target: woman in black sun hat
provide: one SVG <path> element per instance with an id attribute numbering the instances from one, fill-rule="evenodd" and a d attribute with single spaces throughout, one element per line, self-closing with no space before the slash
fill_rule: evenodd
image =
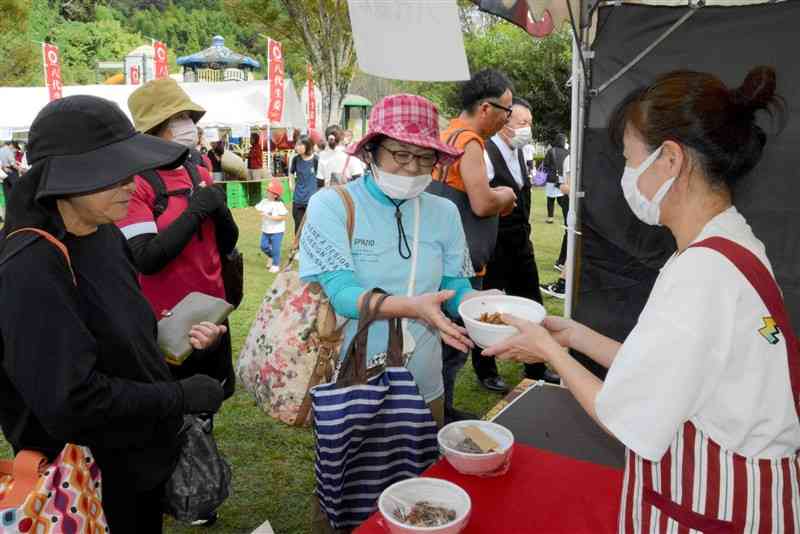
<path id="1" fill-rule="evenodd" d="M 187 157 L 186 147 L 136 132 L 128 119 L 114 103 L 92 96 L 71 96 L 49 103 L 34 120 L 29 135 L 29 161 L 32 167 L 8 199 L 6 224 L 0 244 L 0 297 L 4 304 L 0 317 L 0 427 L 16 453 L 24 449 L 39 451 L 52 460 L 68 442 L 90 447 L 101 471 L 103 508 L 112 533 L 159 533 L 162 529 L 161 494 L 180 453 L 178 435 L 184 413 L 216 412 L 224 396 L 219 382 L 202 374 L 175 383 L 156 342 L 157 320 L 141 292 L 126 241 L 114 222 L 124 217 L 135 186 L 132 177 L 145 169 L 175 167 Z M 225 329 L 205 322 L 192 328 L 189 337 L 195 349 L 213 345 Z"/>

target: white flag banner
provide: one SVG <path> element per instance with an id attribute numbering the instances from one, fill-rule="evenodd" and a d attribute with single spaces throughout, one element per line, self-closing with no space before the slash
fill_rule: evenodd
<path id="1" fill-rule="evenodd" d="M 351 24 L 360 69 L 372 75 L 391 79 L 421 81 L 457 81 L 469 79 L 470 75 L 463 42 L 457 0 L 348 0 Z"/>

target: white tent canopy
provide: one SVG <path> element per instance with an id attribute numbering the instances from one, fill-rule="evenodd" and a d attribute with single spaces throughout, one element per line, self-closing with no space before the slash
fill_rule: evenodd
<path id="1" fill-rule="evenodd" d="M 268 81 L 258 81 L 206 83 L 179 83 L 192 100 L 206 109 L 206 113 L 198 124 L 203 127 L 231 127 L 235 126 L 266 127 L 269 101 Z M 0 101 L 7 103 L 0 114 L 0 130 L 27 131 L 37 114 L 48 102 L 48 93 L 46 87 L 0 87 Z M 87 85 L 83 86 L 64 86 L 63 96 L 83 94 L 97 96 L 113 101 L 130 117 L 127 105 L 128 96 L 139 86 L 129 85 Z M 303 129 L 305 125 L 304 113 L 291 79 L 285 79 L 285 102 L 282 121 L 270 125 L 278 128 L 287 127 Z"/>

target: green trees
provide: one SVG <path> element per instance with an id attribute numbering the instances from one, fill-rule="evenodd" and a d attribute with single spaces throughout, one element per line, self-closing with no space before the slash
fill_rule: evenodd
<path id="1" fill-rule="evenodd" d="M 174 71 L 176 56 L 192 53 L 209 46 L 211 37 L 218 34 L 226 38 L 226 44 L 232 49 L 255 57 L 263 62 L 265 58 L 266 44 L 249 25 L 236 22 L 226 12 L 221 0 L 0 0 L 0 12 L 4 13 L 0 26 L 0 85 L 42 85 L 41 48 L 34 41 L 50 41 L 61 49 L 62 76 L 65 84 L 97 83 L 95 68 L 97 61 L 121 61 L 127 53 L 139 46 L 150 43 L 150 37 L 164 41 L 169 49 L 169 59 Z"/>
<path id="2" fill-rule="evenodd" d="M 287 73 L 297 82 L 304 83 L 306 62 L 313 64 L 316 79 L 323 93 L 325 113 L 322 121 L 333 120 L 357 70 L 347 0 L 0 0 L 0 11 L 5 15 L 0 22 L 0 85 L 42 85 L 41 49 L 34 41 L 52 41 L 60 47 L 62 54 L 62 74 L 65 84 L 96 83 L 95 64 L 100 60 L 121 61 L 126 53 L 154 38 L 166 42 L 173 72 L 177 56 L 189 54 L 207 47 L 213 35 L 222 35 L 230 48 L 266 63 L 266 35 L 282 42 Z M 472 73 L 488 66 L 504 71 L 514 82 L 516 94 L 531 102 L 534 116 L 534 136 L 546 142 L 557 132 L 569 130 L 569 91 L 566 85 L 570 75 L 570 36 L 566 30 L 542 40 L 533 39 L 517 27 L 486 14 L 479 14 L 469 0 L 459 0 L 466 51 Z M 391 82 L 383 80 L 378 89 L 411 91 L 431 98 L 445 115 L 458 114 L 458 83 Z"/>
<path id="3" fill-rule="evenodd" d="M 570 123 L 570 92 L 566 85 L 571 73 L 571 38 L 569 32 L 561 31 L 542 40 L 532 38 L 520 28 L 505 22 L 497 21 L 485 26 L 472 29 L 465 34 L 465 45 L 471 73 L 486 68 L 495 68 L 506 73 L 514 83 L 514 93 L 530 102 L 533 109 L 534 124 L 533 129 L 535 138 L 545 142 L 550 141 L 556 132 L 568 132 Z M 435 102 L 443 114 L 454 115 L 459 113 L 458 83 L 415 83 L 404 83 L 405 89 L 424 95 Z"/>
<path id="4" fill-rule="evenodd" d="M 282 42 L 287 68 L 297 82 L 305 80 L 305 62 L 312 63 L 316 80 L 323 95 L 323 123 L 336 120 L 334 116 L 339 108 L 356 70 L 356 60 L 347 4 L 347 0 L 225 0 L 226 9 L 242 24 L 249 24 L 258 31 Z"/>

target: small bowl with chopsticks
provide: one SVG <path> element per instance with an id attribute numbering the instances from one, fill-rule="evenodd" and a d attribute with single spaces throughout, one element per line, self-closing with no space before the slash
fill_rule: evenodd
<path id="1" fill-rule="evenodd" d="M 541 323 L 546 315 L 544 307 L 536 301 L 519 297 L 504 295 L 488 295 L 471 298 L 463 301 L 459 307 L 459 313 L 473 342 L 481 348 L 487 348 L 517 334 L 517 329 L 502 322 L 501 314 L 509 314 L 536 323 Z"/>
<path id="2" fill-rule="evenodd" d="M 419 477 L 398 482 L 385 489 L 378 499 L 378 506 L 387 530 L 392 534 L 458 534 L 466 527 L 471 511 L 471 500 L 468 494 L 460 487 L 448 481 L 426 477 Z"/>
<path id="3" fill-rule="evenodd" d="M 483 476 L 495 476 L 504 473 L 508 465 L 514 441 L 513 433 L 506 428 L 493 422 L 478 420 L 464 420 L 451 423 L 443 427 L 438 434 L 438 441 L 441 452 L 454 469 L 463 474 Z"/>

